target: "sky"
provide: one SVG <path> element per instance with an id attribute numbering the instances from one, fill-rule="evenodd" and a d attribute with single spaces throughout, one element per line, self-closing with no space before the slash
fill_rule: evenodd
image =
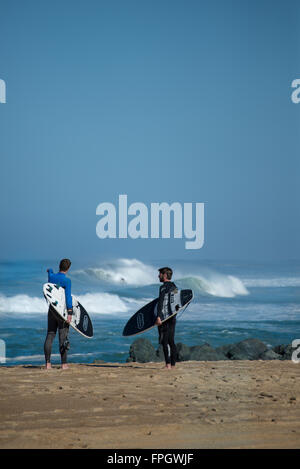
<path id="1" fill-rule="evenodd" d="M 300 77 L 299 56 L 299 1 L 255 0 L 181 1 L 175 0 L 101 0 L 23 1 L 1 0 L 0 39 L 0 78 L 6 82 L 6 103 L 0 103 L 0 171 L 1 245 L 0 258 L 6 260 L 72 258 L 90 261 L 116 257 L 147 259 L 238 259 L 261 260 L 300 259 L 299 240 L 300 223 L 299 214 L 299 126 L 300 106 L 291 101 L 292 81 Z M 151 203 L 204 203 L 204 245 L 198 250 L 185 250 L 185 239 L 99 239 L 96 234 L 97 217 L 96 208 L 100 203 L 111 202 L 118 209 L 119 194 L 127 194 L 129 204 L 136 202 L 144 203 L 150 211 Z"/>

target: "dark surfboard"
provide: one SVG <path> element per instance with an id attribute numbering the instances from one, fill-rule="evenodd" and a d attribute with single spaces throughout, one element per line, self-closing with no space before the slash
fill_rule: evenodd
<path id="1" fill-rule="evenodd" d="M 92 338 L 93 336 L 93 327 L 92 322 L 88 314 L 83 306 L 77 300 L 77 305 L 80 309 L 80 320 L 78 324 L 76 326 L 78 331 L 83 335 L 88 338 Z"/>
<path id="2" fill-rule="evenodd" d="M 132 316 L 126 324 L 123 331 L 123 336 L 130 336 L 139 334 L 144 332 L 154 327 L 157 317 L 157 309 L 158 297 L 143 307 Z M 165 319 L 161 322 L 165 322 L 184 308 L 190 303 L 193 297 L 193 293 L 192 290 L 178 290 L 175 294 L 171 296 L 171 313 L 166 314 L 164 315 Z"/>

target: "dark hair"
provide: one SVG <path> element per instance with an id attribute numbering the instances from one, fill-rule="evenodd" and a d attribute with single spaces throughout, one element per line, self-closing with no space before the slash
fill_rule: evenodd
<path id="1" fill-rule="evenodd" d="M 166 272 L 167 276 L 167 279 L 170 280 L 172 278 L 173 272 L 171 268 L 167 267 L 163 267 L 163 268 L 158 269 L 159 272 L 164 275 Z"/>
<path id="2" fill-rule="evenodd" d="M 69 269 L 71 265 L 71 261 L 68 259 L 62 259 L 60 262 L 59 266 L 59 270 L 64 272 L 68 270 Z"/>

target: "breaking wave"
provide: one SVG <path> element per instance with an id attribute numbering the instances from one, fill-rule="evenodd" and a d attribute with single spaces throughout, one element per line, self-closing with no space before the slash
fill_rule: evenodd
<path id="1" fill-rule="evenodd" d="M 109 283 L 134 286 L 140 286 L 149 285 L 155 283 L 157 279 L 157 269 L 136 259 L 119 259 L 101 267 L 88 268 L 75 271 L 72 275 L 79 276 L 83 276 L 88 277 Z"/>
<path id="2" fill-rule="evenodd" d="M 239 278 L 229 275 L 223 275 L 214 273 L 216 274 L 212 274 L 210 278 L 206 277 L 199 276 L 187 277 L 179 279 L 177 283 L 180 288 L 188 288 L 192 289 L 196 293 L 203 295 L 207 295 L 224 298 L 232 298 L 239 295 L 248 295 L 249 293 L 247 289 Z"/>
<path id="3" fill-rule="evenodd" d="M 138 287 L 144 287 L 150 285 L 158 284 L 157 274 L 158 275 L 157 269 L 136 259 L 119 259 L 101 267 L 88 268 L 75 271 L 72 275 L 79 276 L 84 280 L 94 280 L 112 285 Z M 240 295 L 245 295 L 250 294 L 241 279 L 234 276 L 222 274 L 205 269 L 205 273 L 201 273 L 198 275 L 186 275 L 186 272 L 177 270 L 177 275 L 174 279 L 175 283 L 181 288 L 190 288 L 197 294 L 213 296 L 224 298 L 231 298 Z"/>
<path id="4" fill-rule="evenodd" d="M 137 309 L 147 302 L 149 300 L 137 300 L 107 293 L 87 293 L 87 294 L 76 296 L 89 313 L 102 314 L 113 314 L 126 313 L 129 311 Z M 18 313 L 22 314 L 31 313 L 46 313 L 48 309 L 46 302 L 43 298 L 33 297 L 23 294 L 8 297 L 0 294 L 0 313 Z"/>

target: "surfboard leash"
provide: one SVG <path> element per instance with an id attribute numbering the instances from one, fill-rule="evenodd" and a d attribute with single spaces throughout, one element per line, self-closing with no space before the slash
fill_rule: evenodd
<path id="1" fill-rule="evenodd" d="M 177 320 L 179 320 L 186 309 L 189 305 L 191 303 L 188 303 L 181 312 L 179 316 L 177 313 Z"/>

